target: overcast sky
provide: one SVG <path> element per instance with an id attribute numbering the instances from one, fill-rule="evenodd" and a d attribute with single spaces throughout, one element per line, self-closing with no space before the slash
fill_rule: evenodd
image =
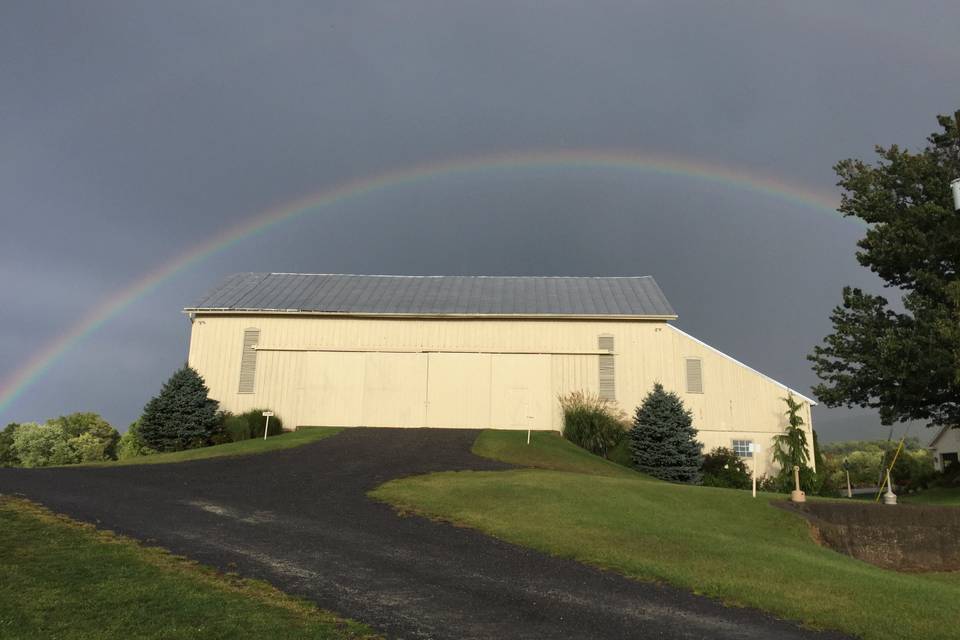
<path id="1" fill-rule="evenodd" d="M 838 195 L 831 166 L 844 157 L 871 158 L 876 143 L 918 147 L 936 126 L 934 115 L 960 109 L 959 3 L 953 2 L 515 2 L 176 2 L 4 0 L 0 13 L 0 378 L 9 375 L 98 306 L 182 252 L 249 217 L 351 179 L 451 158 L 535 150 L 622 149 L 674 155 Z M 187 355 L 189 322 L 179 311 L 226 275 L 239 271 L 526 275 L 654 275 L 679 314 L 677 326 L 807 395 L 816 380 L 805 357 L 830 329 L 828 318 L 844 284 L 880 289 L 852 256 L 864 228 L 831 212 L 717 182 L 610 169 L 584 167 L 483 172 L 430 180 L 371 194 L 290 222 L 217 253 L 164 283 L 65 352 L 0 415 L 0 422 L 42 420 L 74 410 L 98 411 L 122 431 Z M 816 408 L 814 425 L 824 440 L 888 435 L 870 413 Z"/>

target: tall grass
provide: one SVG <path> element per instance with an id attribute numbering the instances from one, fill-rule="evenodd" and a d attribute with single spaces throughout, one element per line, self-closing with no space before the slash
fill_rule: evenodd
<path id="1" fill-rule="evenodd" d="M 563 436 L 573 443 L 597 455 L 607 458 L 611 450 L 623 440 L 629 427 L 626 415 L 612 402 L 590 393 L 576 391 L 559 397 L 564 416 Z"/>

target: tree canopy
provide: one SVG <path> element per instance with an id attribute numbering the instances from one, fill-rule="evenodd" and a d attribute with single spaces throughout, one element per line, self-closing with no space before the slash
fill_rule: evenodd
<path id="1" fill-rule="evenodd" d="M 949 182 L 960 175 L 960 115 L 955 117 L 937 116 L 941 131 L 931 134 L 925 147 L 916 153 L 896 146 L 876 147 L 877 160 L 874 165 L 854 158 L 841 161 L 834 168 L 844 191 L 839 210 L 846 216 L 862 219 L 869 226 L 856 254 L 858 262 L 878 275 L 897 297 L 892 304 L 886 297 L 845 286 L 841 303 L 831 314 L 833 331 L 808 357 L 822 382 L 813 391 L 826 406 L 868 407 L 877 409 L 884 424 L 910 420 L 925 420 L 931 425 L 959 425 L 960 416 L 960 214 L 954 211 Z"/>

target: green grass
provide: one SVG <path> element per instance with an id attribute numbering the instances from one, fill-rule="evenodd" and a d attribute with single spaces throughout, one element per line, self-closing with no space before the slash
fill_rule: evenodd
<path id="1" fill-rule="evenodd" d="M 371 495 L 403 509 L 473 527 L 498 538 L 623 573 L 636 579 L 666 582 L 740 606 L 757 607 L 813 627 L 838 629 L 867 639 L 956 638 L 957 604 L 960 600 L 960 574 L 904 574 L 880 569 L 815 544 L 805 521 L 768 503 L 783 496 L 764 494 L 753 500 L 749 492 L 661 483 L 625 469 L 614 471 L 609 464 L 545 434 L 529 445 L 511 433 L 485 432 L 476 443 L 476 452 L 510 462 L 542 467 L 498 472 L 447 472 L 392 481 L 376 489 Z"/>
<path id="2" fill-rule="evenodd" d="M 526 445 L 527 431 L 508 431 L 486 430 L 475 441 L 472 452 L 478 456 L 510 463 L 515 465 L 560 471 L 615 477 L 647 477 L 630 469 L 592 454 L 583 449 L 572 444 L 554 432 L 532 432 L 531 445 Z"/>
<path id="3" fill-rule="evenodd" d="M 286 595 L 265 583 L 218 573 L 159 549 L 143 547 L 131 540 L 72 521 L 26 501 L 0 496 L 0 638 L 9 639 L 57 638 L 62 640 L 99 638 L 180 639 L 227 639 L 302 638 L 340 640 L 374 637 L 371 631 L 358 623 L 343 620 L 304 601 Z"/>
<path id="4" fill-rule="evenodd" d="M 953 488 L 937 487 L 924 490 L 915 494 L 899 495 L 897 500 L 909 504 L 941 505 L 948 506 L 960 506 L 960 488 Z"/>
<path id="5" fill-rule="evenodd" d="M 340 432 L 342 428 L 322 427 L 308 427 L 264 439 L 260 438 L 182 451 L 156 454 L 115 461 L 91 463 L 71 466 L 110 466 L 172 463 L 228 456 L 242 456 L 292 448 L 332 436 Z"/>

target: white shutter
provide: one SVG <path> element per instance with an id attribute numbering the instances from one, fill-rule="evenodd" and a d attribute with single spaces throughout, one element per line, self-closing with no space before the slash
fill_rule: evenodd
<path id="1" fill-rule="evenodd" d="M 256 364 L 257 354 L 256 347 L 259 341 L 260 329 L 253 328 L 249 328 L 244 331 L 238 393 L 253 393 L 255 384 Z"/>
<path id="2" fill-rule="evenodd" d="M 703 393 L 703 383 L 702 360 L 695 358 L 688 358 L 686 361 L 686 388 L 688 393 Z"/>
<path id="3" fill-rule="evenodd" d="M 599 398 L 607 400 L 616 401 L 614 350 L 614 337 L 611 335 L 601 335 L 598 339 L 598 350 L 611 352 L 608 354 L 603 354 L 599 355 Z"/>

